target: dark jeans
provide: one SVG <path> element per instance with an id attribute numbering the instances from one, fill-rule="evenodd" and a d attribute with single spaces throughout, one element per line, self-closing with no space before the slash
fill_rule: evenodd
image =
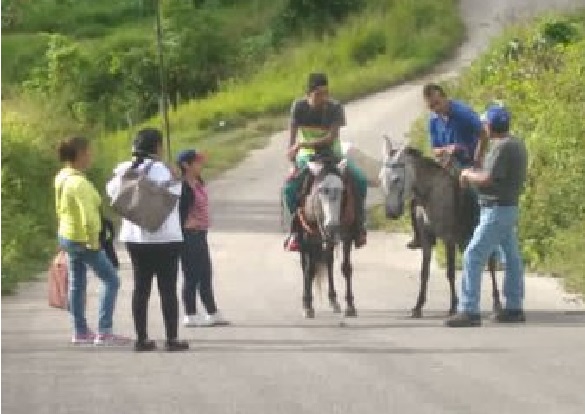
<path id="1" fill-rule="evenodd" d="M 176 292 L 178 265 L 181 243 L 160 243 L 156 244 L 128 243 L 126 245 L 131 259 L 134 276 L 134 288 L 132 300 L 132 311 L 138 341 L 148 339 L 147 328 L 147 314 L 153 276 L 157 275 L 157 280 L 167 340 L 177 339 L 178 323 L 178 301 Z"/>
<path id="2" fill-rule="evenodd" d="M 196 314 L 196 293 L 199 291 L 200 298 L 208 314 L 212 314 L 216 313 L 217 309 L 213 294 L 212 281 L 212 267 L 210 253 L 207 238 L 207 231 L 195 230 L 184 230 L 184 241 L 181 254 L 181 262 L 184 276 L 183 291 L 182 291 L 185 314 L 190 315 Z"/>

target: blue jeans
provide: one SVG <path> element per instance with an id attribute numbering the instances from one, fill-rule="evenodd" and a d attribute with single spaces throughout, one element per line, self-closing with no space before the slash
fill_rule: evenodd
<path id="1" fill-rule="evenodd" d="M 521 310 L 523 306 L 524 290 L 524 278 L 523 263 L 519 250 L 516 229 L 518 218 L 518 206 L 513 206 L 481 207 L 480 221 L 474 232 L 473 236 L 464 253 L 463 262 L 463 273 L 461 293 L 461 299 L 459 307 L 460 312 L 477 314 L 480 310 L 480 297 L 482 273 L 488 258 L 500 244 L 506 259 L 505 275 L 503 287 L 503 293 L 506 300 L 505 308 L 509 310 Z"/>
<path id="2" fill-rule="evenodd" d="M 60 237 L 59 244 L 68 254 L 69 277 L 69 308 L 73 319 L 75 334 L 80 335 L 86 334 L 89 330 L 85 316 L 85 304 L 87 280 L 87 266 L 91 267 L 103 283 L 100 299 L 98 333 L 105 334 L 112 333 L 113 315 L 118 290 L 120 284 L 117 272 L 103 250 L 96 251 L 87 249 L 82 244 Z"/>

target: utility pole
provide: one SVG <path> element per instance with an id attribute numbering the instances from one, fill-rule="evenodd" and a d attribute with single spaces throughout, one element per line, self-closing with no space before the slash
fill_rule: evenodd
<path id="1" fill-rule="evenodd" d="M 170 136 L 170 129 L 168 113 L 167 97 L 164 65 L 162 40 L 163 40 L 161 20 L 160 0 L 156 0 L 156 21 L 157 43 L 159 62 L 159 73 L 161 102 L 161 106 L 164 130 L 166 136 L 167 146 L 167 158 L 170 163 L 172 159 Z"/>

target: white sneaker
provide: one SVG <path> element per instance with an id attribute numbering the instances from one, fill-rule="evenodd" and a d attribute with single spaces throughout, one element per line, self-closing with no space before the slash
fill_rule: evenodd
<path id="1" fill-rule="evenodd" d="M 199 315 L 195 314 L 193 315 L 185 315 L 183 321 L 184 326 L 189 327 L 194 327 L 199 326 L 199 323 L 201 318 Z"/>
<path id="2" fill-rule="evenodd" d="M 214 314 L 210 315 L 206 315 L 205 320 L 207 324 L 201 326 L 222 326 L 229 325 L 229 321 L 226 320 L 223 316 L 219 310 L 214 313 Z"/>

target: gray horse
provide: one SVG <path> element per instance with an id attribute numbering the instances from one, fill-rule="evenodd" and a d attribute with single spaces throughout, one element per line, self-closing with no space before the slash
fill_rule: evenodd
<path id="1" fill-rule="evenodd" d="M 351 249 L 356 219 L 352 191 L 353 187 L 345 172 L 346 166 L 346 160 L 336 164 L 334 159 L 325 158 L 317 162 L 310 162 L 308 167 L 312 175 L 306 179 L 302 187 L 300 205 L 297 214 L 302 229 L 300 238 L 301 248 L 301 265 L 303 272 L 303 306 L 305 318 L 314 318 L 315 314 L 312 303 L 313 297 L 312 293 L 313 281 L 317 280 L 320 286 L 321 281 L 327 274 L 329 285 L 329 302 L 335 313 L 341 312 L 340 306 L 337 300 L 333 277 L 334 251 L 341 241 L 343 248 L 342 272 L 346 282 L 346 297 L 347 305 L 345 316 L 354 318 L 357 314 L 353 301 L 352 280 Z"/>
<path id="2" fill-rule="evenodd" d="M 422 317 L 422 309 L 426 301 L 427 288 L 432 250 L 437 238 L 442 240 L 446 248 L 447 264 L 447 277 L 449 282 L 451 298 L 450 314 L 456 313 L 458 300 L 455 288 L 455 249 L 457 245 L 462 252 L 470 240 L 478 221 L 477 205 L 470 190 L 460 189 L 458 180 L 433 159 L 423 156 L 421 152 L 408 146 L 394 150 L 388 137 L 384 137 L 383 154 L 384 161 L 380 173 L 380 184 L 385 197 L 386 216 L 391 219 L 397 219 L 403 214 L 405 201 L 415 198 L 417 202 L 415 226 L 420 235 L 423 254 L 422 261 L 420 290 L 417 302 L 412 311 L 412 317 L 418 318 Z M 491 255 L 488 265 L 492 280 L 494 311 L 501 309 L 501 303 L 495 275 L 496 264 L 495 255 Z"/>

